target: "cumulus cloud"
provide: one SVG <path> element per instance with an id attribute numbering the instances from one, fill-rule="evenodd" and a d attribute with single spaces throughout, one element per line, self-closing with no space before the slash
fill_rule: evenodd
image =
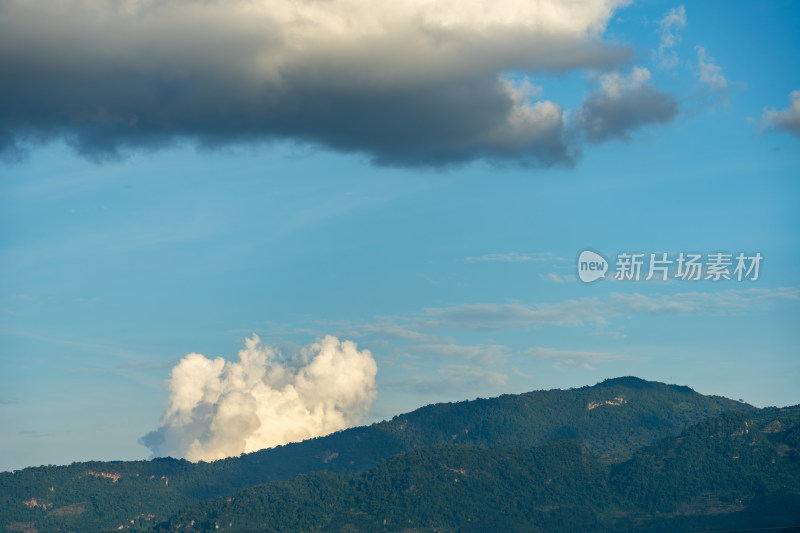
<path id="1" fill-rule="evenodd" d="M 765 109 L 762 118 L 762 129 L 770 129 L 770 128 L 787 132 L 800 139 L 800 90 L 796 90 L 791 93 L 789 107 L 783 110 Z"/>
<path id="2" fill-rule="evenodd" d="M 211 359 L 197 353 L 188 354 L 177 363 L 171 372 L 168 386 L 170 393 L 168 406 L 158 429 L 141 438 L 141 442 L 150 448 L 155 456 L 183 457 L 193 461 L 214 460 L 327 434 L 347 427 L 357 422 L 376 398 L 375 379 L 377 366 L 370 352 L 366 350 L 359 351 L 354 343 L 328 336 L 304 348 L 292 359 L 283 359 L 271 348 L 261 345 L 258 337 L 254 334 L 238 354 L 238 361 L 232 362 L 219 357 Z"/>
<path id="3" fill-rule="evenodd" d="M 565 134 L 563 110 L 555 103 L 541 99 L 504 72 L 560 72 L 582 68 L 608 70 L 629 58 L 630 49 L 602 41 L 602 34 L 615 9 L 629 0 L 523 1 L 406 0 L 377 6 L 365 0 L 274 0 L 6 0 L 0 6 L 0 148 L 9 157 L 29 145 L 61 137 L 86 156 L 103 159 L 131 149 L 151 149 L 186 141 L 204 146 L 289 139 L 342 151 L 364 153 L 380 164 L 409 165 L 443 164 L 481 158 L 542 164 L 571 163 L 577 154 Z"/>
<path id="4" fill-rule="evenodd" d="M 686 18 L 685 7 L 683 5 L 670 9 L 659 22 L 660 43 L 658 49 L 658 57 L 660 65 L 666 68 L 672 68 L 676 66 L 679 60 L 673 49 L 681 40 L 681 35 L 677 32 L 686 26 Z"/>
<path id="5" fill-rule="evenodd" d="M 659 91 L 649 82 L 651 75 L 647 68 L 634 67 L 627 77 L 614 72 L 601 76 L 599 87 L 592 91 L 579 110 L 577 118 L 586 137 L 589 142 L 596 143 L 617 139 L 629 141 L 631 132 L 649 125 L 670 122 L 678 113 L 678 104 L 672 95 Z"/>

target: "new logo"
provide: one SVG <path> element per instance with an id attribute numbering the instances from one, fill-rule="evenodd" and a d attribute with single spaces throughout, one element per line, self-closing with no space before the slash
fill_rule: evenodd
<path id="1" fill-rule="evenodd" d="M 597 253 L 590 250 L 585 250 L 580 253 L 578 260 L 578 276 L 581 281 L 585 283 L 590 283 L 604 277 L 608 269 L 608 263 L 602 256 Z"/>

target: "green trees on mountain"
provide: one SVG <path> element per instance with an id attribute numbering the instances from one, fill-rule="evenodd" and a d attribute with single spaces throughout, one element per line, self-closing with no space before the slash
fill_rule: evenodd
<path id="1" fill-rule="evenodd" d="M 763 432 L 776 413 L 765 412 L 754 416 L 742 413 L 725 414 L 686 429 L 682 434 L 638 451 L 630 461 L 605 465 L 576 441 L 557 441 L 541 447 L 484 449 L 473 446 L 445 445 L 418 448 L 393 456 L 371 469 L 351 477 L 324 472 L 300 476 L 289 482 L 273 483 L 248 489 L 235 495 L 189 506 L 158 527 L 159 532 L 188 531 L 475 531 L 666 531 L 722 528 L 745 524 L 755 526 L 800 524 L 800 465 L 796 447 L 790 447 L 798 421 L 781 431 Z M 796 416 L 800 408 L 783 410 Z"/>
<path id="2" fill-rule="evenodd" d="M 176 519 L 196 520 L 192 528 L 221 527 L 231 513 L 245 520 L 237 527 L 288 531 L 327 530 L 400 531 L 404 528 L 454 528 L 461 531 L 531 531 L 532 524 L 551 532 L 571 522 L 600 526 L 611 520 L 635 520 L 643 512 L 652 525 L 654 513 L 674 513 L 704 508 L 732 509 L 745 493 L 756 505 L 774 505 L 779 494 L 791 503 L 797 488 L 796 462 L 800 431 L 796 410 L 759 410 L 737 401 L 700 395 L 690 389 L 631 378 L 620 378 L 577 389 L 544 391 L 428 406 L 377 424 L 349 429 L 323 437 L 209 463 L 170 459 L 124 462 L 89 462 L 0 473 L 0 530 L 23 530 L 29 524 L 41 531 L 152 530 L 154 525 L 170 519 L 167 529 L 176 529 Z M 733 426 L 763 416 L 773 418 L 734 442 L 711 436 L 735 433 Z M 740 441 L 750 446 L 731 459 Z M 768 495 L 767 501 L 752 500 L 758 494 Z M 258 509 L 261 515 L 248 515 L 246 509 Z M 680 481 L 671 473 L 685 470 Z M 732 417 L 714 418 L 729 412 Z"/>

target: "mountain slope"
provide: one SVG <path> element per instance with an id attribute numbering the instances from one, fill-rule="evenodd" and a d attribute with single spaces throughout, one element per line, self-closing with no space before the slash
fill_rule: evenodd
<path id="1" fill-rule="evenodd" d="M 427 406 L 380 423 L 350 429 L 323 437 L 209 463 L 194 464 L 183 460 L 163 459 L 151 461 L 77 463 L 69 466 L 28 468 L 17 472 L 0 474 L 0 527 L 8 528 L 10 524 L 32 524 L 42 532 L 72 527 L 85 531 L 122 526 L 147 528 L 190 503 L 227 494 L 268 481 L 289 479 L 299 474 L 320 470 L 349 474 L 359 473 L 404 450 L 447 443 L 483 447 L 534 447 L 561 439 L 576 439 L 603 462 L 610 463 L 630 457 L 635 450 L 665 437 L 676 435 L 689 425 L 730 410 L 754 412 L 755 408 L 729 399 L 701 395 L 686 387 L 672 386 L 629 377 L 614 379 L 579 389 L 540 391 L 494 398 Z"/>
<path id="2" fill-rule="evenodd" d="M 558 441 L 542 447 L 481 449 L 475 447 L 447 445 L 420 448 L 401 453 L 354 477 L 321 472 L 249 489 L 235 495 L 189 506 L 157 529 L 162 532 L 259 531 L 267 532 L 316 531 L 527 531 L 658 531 L 662 532 L 778 527 L 800 525 L 800 452 L 797 435 L 800 430 L 800 407 L 781 410 L 765 410 L 756 414 L 728 413 L 687 428 L 679 437 L 670 437 L 637 452 L 631 460 L 613 465 L 602 464 L 587 449 L 574 441 Z"/>

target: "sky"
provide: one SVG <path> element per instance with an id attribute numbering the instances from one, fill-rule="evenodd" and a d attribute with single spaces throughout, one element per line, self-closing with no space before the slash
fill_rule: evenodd
<path id="1" fill-rule="evenodd" d="M 0 4 L 0 436 L 0 471 L 85 460 L 142 459 L 162 454 L 207 461 L 381 420 L 427 404 L 590 384 L 629 374 L 763 406 L 800 404 L 800 283 L 796 273 L 800 258 L 800 7 L 796 2 L 532 1 L 408 0 L 379 7 L 362 0 L 299 1 L 135 0 L 6 0 Z M 581 281 L 579 258 L 595 257 L 606 273 L 594 281 Z M 639 276 L 625 265 L 640 262 Z"/>

